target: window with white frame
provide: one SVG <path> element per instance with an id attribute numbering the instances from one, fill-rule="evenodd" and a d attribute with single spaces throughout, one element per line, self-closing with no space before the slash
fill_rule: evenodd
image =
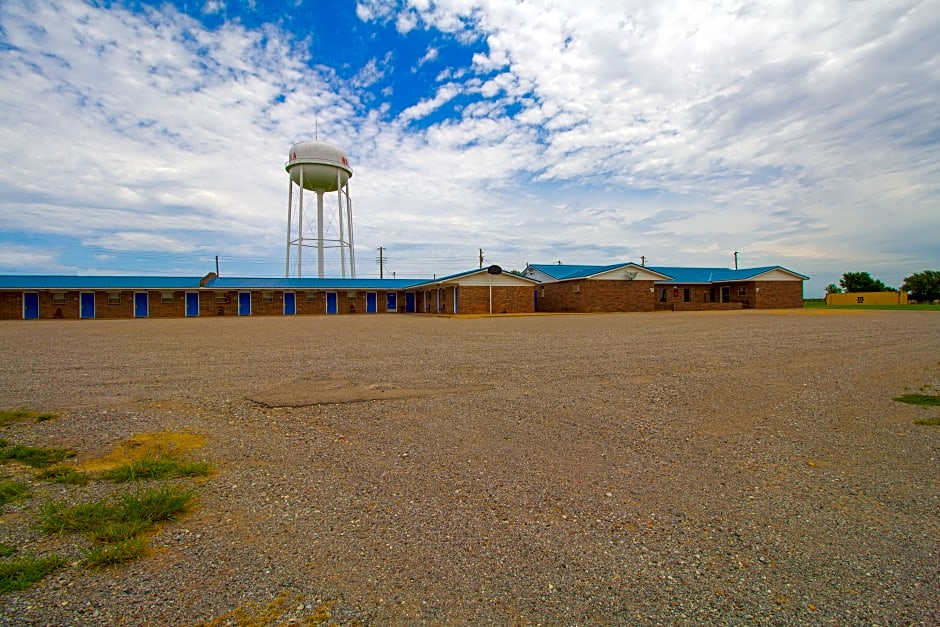
<path id="1" fill-rule="evenodd" d="M 305 300 L 308 302 L 315 302 L 316 300 L 316 292 L 311 291 L 307 291 L 305 295 Z"/>
<path id="2" fill-rule="evenodd" d="M 274 294 L 273 291 L 263 291 L 262 294 L 262 302 L 273 302 L 274 298 Z"/>
<path id="3" fill-rule="evenodd" d="M 166 304 L 170 304 L 174 303 L 174 292 L 170 291 L 161 292 L 161 303 Z"/>
<path id="4" fill-rule="evenodd" d="M 227 296 L 225 291 L 221 291 L 214 292 L 215 299 L 215 303 L 222 304 L 226 303 Z"/>
<path id="5" fill-rule="evenodd" d="M 52 303 L 55 305 L 62 305 L 66 304 L 66 292 L 52 292 Z"/>
<path id="6" fill-rule="evenodd" d="M 108 292 L 108 305 L 116 305 L 120 304 L 121 300 L 121 292 Z"/>

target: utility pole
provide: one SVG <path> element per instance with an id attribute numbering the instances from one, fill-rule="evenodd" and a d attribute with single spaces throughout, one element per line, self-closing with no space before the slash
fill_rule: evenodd
<path id="1" fill-rule="evenodd" d="M 738 270 L 738 251 L 734 251 L 734 256 L 735 270 Z"/>
<path id="2" fill-rule="evenodd" d="M 380 279 L 384 279 L 384 263 L 388 260 L 384 256 L 384 247 L 380 246 L 378 249 L 378 256 L 376 261 L 379 265 L 380 271 Z"/>
<path id="3" fill-rule="evenodd" d="M 644 268 L 645 266 L 646 258 L 645 256 L 641 256 L 641 264 Z"/>
<path id="4" fill-rule="evenodd" d="M 482 247 L 479 250 L 479 267 L 482 268 L 484 259 Z"/>

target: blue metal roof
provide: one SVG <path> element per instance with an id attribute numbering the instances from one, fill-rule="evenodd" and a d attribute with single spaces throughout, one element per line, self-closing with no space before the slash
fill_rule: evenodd
<path id="1" fill-rule="evenodd" d="M 428 282 L 428 279 L 380 279 L 376 278 L 366 279 L 340 278 L 269 278 L 247 277 L 216 277 L 206 283 L 205 289 L 225 290 L 252 289 L 259 290 L 312 289 L 363 290 L 399 290 L 404 289 Z"/>
<path id="2" fill-rule="evenodd" d="M 202 277 L 166 277 L 144 276 L 78 276 L 56 275 L 0 275 L 0 290 L 33 290 L 37 289 L 52 290 L 168 290 L 199 289 Z"/>
<path id="3" fill-rule="evenodd" d="M 769 271 L 778 270 L 782 271 L 804 280 L 810 278 L 779 266 L 767 266 L 765 267 L 739 269 L 717 268 L 651 267 L 651 270 L 673 277 L 673 281 L 659 281 L 663 283 L 699 283 L 703 284 L 721 282 L 751 280 Z"/>
<path id="4" fill-rule="evenodd" d="M 531 267 L 557 280 L 589 277 L 600 273 L 626 266 L 631 265 L 631 262 L 627 262 L 609 265 L 541 264 L 530 264 Z"/>

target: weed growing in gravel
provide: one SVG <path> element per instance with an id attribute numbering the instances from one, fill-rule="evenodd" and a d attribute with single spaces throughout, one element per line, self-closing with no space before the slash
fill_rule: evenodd
<path id="1" fill-rule="evenodd" d="M 35 412 L 21 408 L 12 410 L 0 410 L 0 427 L 4 427 L 13 422 L 18 421 L 32 419 L 38 422 L 58 418 L 57 414 L 45 412 Z"/>
<path id="2" fill-rule="evenodd" d="M 33 447 L 18 444 L 13 446 L 0 448 L 0 463 L 6 463 L 10 461 L 17 461 L 35 468 L 44 468 L 59 462 L 67 458 L 74 457 L 76 453 L 70 449 L 45 448 Z"/>
<path id="3" fill-rule="evenodd" d="M 5 505 L 8 503 L 26 498 L 30 493 L 28 486 L 24 483 L 12 480 L 0 480 L 0 506 Z"/>
<path id="4" fill-rule="evenodd" d="M 904 394 L 893 399 L 893 400 L 909 404 L 924 406 L 940 406 L 940 395 L 932 395 L 921 393 L 913 393 L 909 394 Z"/>
<path id="5" fill-rule="evenodd" d="M 68 466 L 55 466 L 45 469 L 38 474 L 38 478 L 56 483 L 70 485 L 85 485 L 92 479 L 86 474 Z"/>
<path id="6" fill-rule="evenodd" d="M 65 565 L 65 560 L 56 554 L 45 557 L 37 558 L 27 556 L 4 562 L 0 562 L 0 593 L 13 591 L 24 590 L 50 573 Z"/>
<path id="7" fill-rule="evenodd" d="M 141 536 L 134 536 L 121 541 L 112 546 L 95 546 L 83 552 L 85 565 L 92 570 L 99 570 L 109 566 L 134 560 L 143 556 L 146 552 L 146 539 Z"/>
<path id="8" fill-rule="evenodd" d="M 940 416 L 936 416 L 934 417 L 915 420 L 915 424 L 921 425 L 932 426 L 936 426 L 940 425 Z"/>
<path id="9" fill-rule="evenodd" d="M 123 494 L 118 501 L 99 500 L 91 503 L 68 506 L 50 501 L 42 507 L 40 527 L 48 533 L 60 533 L 66 531 L 85 532 L 95 541 L 123 540 L 140 533 L 159 522 L 171 520 L 188 509 L 195 495 L 193 490 L 165 486 L 160 488 L 152 488 L 137 494 Z"/>
<path id="10" fill-rule="evenodd" d="M 0 558 L 9 557 L 13 555 L 18 551 L 15 547 L 8 545 L 4 543 L 0 543 Z"/>
<path id="11" fill-rule="evenodd" d="M 137 461 L 133 461 L 103 472 L 101 477 L 116 483 L 121 483 L 138 480 L 206 476 L 210 474 L 212 470 L 211 464 L 207 462 L 187 462 L 167 457 L 145 459 Z"/>
<path id="12" fill-rule="evenodd" d="M 295 595 L 285 590 L 276 597 L 262 606 L 254 602 L 248 602 L 208 622 L 202 623 L 197 627 L 217 627 L 234 624 L 244 627 L 260 627 L 268 625 L 278 624 L 292 609 L 303 601 L 304 595 L 299 594 Z M 335 598 L 319 604 L 311 613 L 301 616 L 289 617 L 288 622 L 297 621 L 304 625 L 318 625 L 326 623 L 331 617 L 331 610 L 336 603 Z"/>

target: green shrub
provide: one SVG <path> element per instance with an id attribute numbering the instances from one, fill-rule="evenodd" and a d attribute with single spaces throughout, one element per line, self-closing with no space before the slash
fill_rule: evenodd
<path id="1" fill-rule="evenodd" d="M 58 418 L 57 414 L 46 412 L 36 412 L 30 411 L 24 408 L 19 408 L 12 410 L 0 410 L 0 427 L 8 426 L 12 422 L 32 419 L 38 422 Z"/>
<path id="2" fill-rule="evenodd" d="M 920 393 L 914 393 L 910 394 L 904 394 L 893 399 L 893 400 L 909 404 L 925 406 L 940 406 L 940 395 L 932 395 Z"/>

